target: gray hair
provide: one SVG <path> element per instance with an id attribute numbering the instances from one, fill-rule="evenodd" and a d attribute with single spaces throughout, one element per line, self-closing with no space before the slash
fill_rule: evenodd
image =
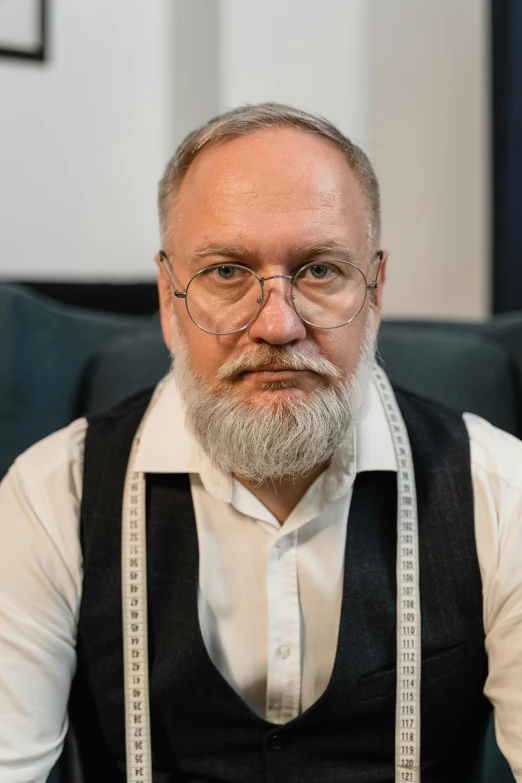
<path id="1" fill-rule="evenodd" d="M 370 250 L 375 250 L 378 246 L 380 234 L 380 198 L 378 181 L 372 165 L 364 151 L 345 136 L 332 124 L 324 118 L 286 105 L 274 103 L 241 106 L 218 116 L 189 134 L 179 146 L 167 166 L 159 184 L 158 201 L 160 228 L 162 236 L 166 236 L 168 219 L 173 200 L 190 165 L 201 150 L 207 145 L 249 135 L 267 128 L 289 127 L 305 132 L 319 135 L 333 143 L 345 156 L 363 190 L 368 206 L 368 241 Z"/>

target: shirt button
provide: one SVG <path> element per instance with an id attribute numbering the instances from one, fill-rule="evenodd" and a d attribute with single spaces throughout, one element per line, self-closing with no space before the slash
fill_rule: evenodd
<path id="1" fill-rule="evenodd" d="M 277 648 L 276 653 L 276 657 L 280 660 L 285 660 L 289 657 L 291 652 L 290 648 L 286 645 L 282 645 Z"/>
<path id="2" fill-rule="evenodd" d="M 275 547 L 278 549 L 282 549 L 285 545 L 285 539 L 278 539 L 275 544 Z"/>
<path id="3" fill-rule="evenodd" d="M 273 750 L 279 751 L 284 750 L 289 748 L 291 744 L 290 738 L 283 734 L 274 734 L 268 737 L 268 746 Z"/>

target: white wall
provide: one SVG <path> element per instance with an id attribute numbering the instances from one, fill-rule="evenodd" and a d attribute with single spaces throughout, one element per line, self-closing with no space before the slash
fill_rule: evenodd
<path id="1" fill-rule="evenodd" d="M 172 114 L 172 137 L 171 141 L 173 148 L 189 133 L 219 113 L 220 73 L 219 53 L 220 49 L 220 21 L 221 7 L 220 0 L 173 0 L 172 35 L 171 40 L 173 89 L 167 98 Z"/>
<path id="2" fill-rule="evenodd" d="M 260 3 L 237 0 L 222 0 L 220 105 L 223 110 L 240 104 L 273 100 L 293 104 L 305 109 L 320 112 L 362 143 L 368 134 L 368 42 L 366 0 L 273 0 L 264 0 Z"/>
<path id="3" fill-rule="evenodd" d="M 392 252 L 385 301 L 389 313 L 477 318 L 489 315 L 490 261 L 489 105 L 489 22 L 485 0 L 393 0 L 369 0 L 369 117 L 368 148 L 382 185 L 383 241 Z"/>
<path id="4" fill-rule="evenodd" d="M 0 277 L 73 279 L 152 279 L 151 257 L 158 244 L 155 207 L 157 179 L 175 146 L 187 132 L 219 111 L 243 103 L 270 100 L 289 102 L 324 114 L 370 153 L 381 182 L 383 201 L 383 245 L 392 251 L 385 299 L 387 314 L 432 316 L 481 317 L 488 312 L 489 209 L 488 204 L 488 0 L 270 0 L 141 0 L 131 3 L 120 0 L 53 0 L 51 61 L 43 66 L 0 60 L 0 211 Z"/>
<path id="5" fill-rule="evenodd" d="M 50 61 L 43 65 L 0 59 L 0 212 L 0 276 L 18 279 L 108 279 L 153 276 L 152 255 L 158 244 L 155 203 L 157 181 L 171 149 L 172 121 L 167 97 L 171 93 L 172 77 L 170 54 L 172 21 L 169 0 L 141 0 L 129 3 L 124 0 L 54 0 L 50 5 Z"/>
<path id="6" fill-rule="evenodd" d="M 228 108 L 244 102 L 275 100 L 292 103 L 324 114 L 370 154 L 381 182 L 383 201 L 383 245 L 392 252 L 385 301 L 387 314 L 468 317 L 483 317 L 488 311 L 488 256 L 489 252 L 487 95 L 488 59 L 486 0 L 312 0 L 264 0 L 263 4 L 232 0 L 223 0 L 222 45 L 221 108 Z"/>

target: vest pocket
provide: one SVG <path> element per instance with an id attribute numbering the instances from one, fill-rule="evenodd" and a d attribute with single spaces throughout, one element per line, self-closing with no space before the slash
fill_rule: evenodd
<path id="1" fill-rule="evenodd" d="M 450 676 L 465 666 L 466 660 L 465 645 L 462 643 L 448 648 L 443 648 L 430 653 L 422 657 L 422 684 L 441 678 Z M 374 699 L 385 698 L 395 694 L 396 690 L 396 666 L 390 666 L 359 678 L 359 695 L 361 703 L 370 701 Z"/>

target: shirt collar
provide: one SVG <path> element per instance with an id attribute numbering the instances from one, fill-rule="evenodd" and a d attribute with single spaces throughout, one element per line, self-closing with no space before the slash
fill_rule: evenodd
<path id="1" fill-rule="evenodd" d="M 365 412 L 356 425 L 356 472 L 373 471 L 397 471 L 397 463 L 391 434 L 384 408 L 376 386 L 372 378 L 369 391 L 369 401 Z"/>
<path id="2" fill-rule="evenodd" d="M 230 501 L 232 490 L 231 477 L 216 469 L 209 471 L 210 464 L 208 458 L 186 426 L 185 419 L 185 407 L 176 385 L 173 374 L 171 374 L 149 413 L 143 429 L 137 453 L 135 468 L 138 472 L 157 473 L 211 473 L 214 491 L 224 500 Z M 350 462 L 355 457 L 357 473 L 365 471 L 397 471 L 397 465 L 393 445 L 384 409 L 373 380 L 370 385 L 368 406 L 356 425 L 354 453 L 335 455 Z M 346 438 L 339 449 L 351 451 L 352 438 Z"/>

